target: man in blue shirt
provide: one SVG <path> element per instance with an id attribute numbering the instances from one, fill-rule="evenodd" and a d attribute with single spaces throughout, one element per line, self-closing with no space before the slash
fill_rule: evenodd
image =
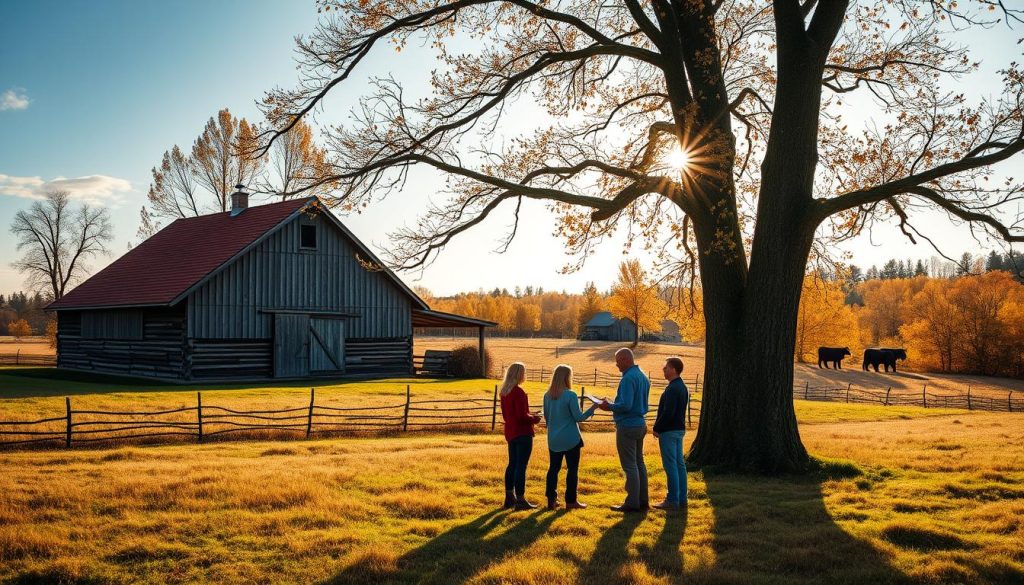
<path id="1" fill-rule="evenodd" d="M 612 506 L 612 510 L 619 512 L 639 512 L 649 510 L 648 477 L 643 454 L 643 444 L 647 429 L 645 418 L 648 408 L 650 382 L 634 361 L 634 355 L 630 349 L 622 348 L 615 353 L 616 366 L 622 374 L 614 402 L 610 402 L 606 399 L 601 404 L 602 409 L 612 411 L 616 429 L 616 443 L 619 459 L 626 478 L 626 499 L 622 505 Z"/>

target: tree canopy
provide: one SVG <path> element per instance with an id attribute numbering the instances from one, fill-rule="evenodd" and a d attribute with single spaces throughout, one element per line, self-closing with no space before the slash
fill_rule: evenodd
<path id="1" fill-rule="evenodd" d="M 377 77 L 348 122 L 327 131 L 334 204 L 350 209 L 402 189 L 412 167 L 430 167 L 447 177 L 447 189 L 418 222 L 396 233 L 388 260 L 399 268 L 421 267 L 460 234 L 499 210 L 512 216 L 511 240 L 525 199 L 547 202 L 568 249 L 584 260 L 592 247 L 620 228 L 658 252 L 663 266 L 691 283 L 700 278 L 708 344 L 702 421 L 690 456 L 696 463 L 724 463 L 764 471 L 800 470 L 809 460 L 799 438 L 791 401 L 792 363 L 799 301 L 808 259 L 828 257 L 828 243 L 856 236 L 880 221 L 894 219 L 910 240 L 931 239 L 914 225 L 917 212 L 930 207 L 1009 242 L 1024 241 L 1018 207 L 1024 187 L 1018 180 L 996 174 L 1000 165 L 1024 150 L 1024 74 L 1017 63 L 1001 70 L 1002 92 L 973 102 L 953 87 L 979 66 L 957 38 L 965 29 L 1020 24 L 1024 11 L 997 0 L 774 0 L 614 1 L 570 0 L 542 4 L 529 0 L 321 0 L 324 17 L 314 33 L 298 41 L 301 78 L 296 86 L 269 91 L 261 103 L 271 126 L 259 134 L 265 151 L 351 77 L 371 52 L 420 44 L 418 58 L 431 51 L 437 58 L 428 95 L 412 97 L 394 77 Z M 519 98 L 542 107 L 553 119 L 534 128 L 512 113 Z M 851 127 L 845 108 L 859 99 L 875 109 L 858 127 Z"/>

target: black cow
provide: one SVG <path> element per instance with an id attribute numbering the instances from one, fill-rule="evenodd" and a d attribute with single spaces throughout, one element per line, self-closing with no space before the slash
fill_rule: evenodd
<path id="1" fill-rule="evenodd" d="M 835 347 L 818 347 L 818 367 L 821 368 L 824 361 L 825 369 L 829 368 L 828 364 L 831 362 L 836 369 L 842 369 L 841 364 L 845 356 L 852 355 L 848 347 L 837 348 Z"/>
<path id="2" fill-rule="evenodd" d="M 879 365 L 884 365 L 885 372 L 889 372 L 890 366 L 893 372 L 897 372 L 896 365 L 897 360 L 903 360 L 907 359 L 906 351 L 902 348 L 870 348 L 865 350 L 862 368 L 868 372 L 869 366 L 873 367 L 875 372 L 879 372 Z"/>

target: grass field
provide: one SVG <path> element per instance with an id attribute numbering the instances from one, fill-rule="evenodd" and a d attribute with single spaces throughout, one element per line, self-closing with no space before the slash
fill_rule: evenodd
<path id="1" fill-rule="evenodd" d="M 23 355 L 53 355 L 55 350 L 49 346 L 49 340 L 45 337 L 27 337 L 19 339 L 9 336 L 0 336 L 0 355 L 13 355 L 19 352 Z"/>
<path id="2" fill-rule="evenodd" d="M 809 450 L 824 461 L 818 474 L 802 478 L 769 478 L 691 472 L 689 514 L 616 517 L 604 508 L 620 500 L 622 482 L 611 433 L 589 433 L 581 470 L 581 499 L 592 505 L 584 511 L 499 512 L 504 452 L 502 437 L 489 434 L 242 443 L 0 453 L 0 581 L 15 583 L 223 582 L 308 583 L 756 583 L 1023 583 L 1024 567 L 1024 427 L 1021 415 L 980 413 L 922 417 L 935 412 L 909 408 L 897 420 L 803 424 L 800 431 Z M 540 436 L 529 474 L 529 496 L 539 501 L 547 458 Z M 861 421 L 891 414 L 894 408 L 797 402 L 798 406 L 839 408 L 861 413 Z M 664 494 L 664 483 L 655 445 L 647 444 L 653 498 Z"/>
<path id="3" fill-rule="evenodd" d="M 929 393 L 956 394 L 966 392 L 969 385 L 973 394 L 1005 398 L 1009 391 L 1024 392 L 1024 380 L 1019 380 L 981 376 L 949 375 L 912 371 L 913 364 L 906 364 L 910 369 L 896 373 L 879 373 L 862 371 L 859 360 L 860 355 L 845 359 L 843 370 L 820 369 L 814 364 L 796 364 L 794 382 L 798 385 L 845 387 L 849 384 L 864 389 L 884 389 L 889 386 L 896 392 L 919 392 L 926 383 Z M 584 384 L 588 374 L 592 375 L 595 369 L 601 372 L 614 373 L 614 352 L 624 345 L 619 343 L 565 339 L 488 338 L 485 343 L 498 367 L 521 360 L 532 370 L 544 366 L 549 373 L 556 364 L 565 363 L 572 366 Z M 644 342 L 634 350 L 641 368 L 657 377 L 665 357 L 680 356 L 684 363 L 684 377 L 688 380 L 703 372 L 705 355 L 703 346 Z M 419 354 L 426 349 L 447 349 L 467 343 L 475 345 L 475 340 L 446 337 L 416 338 L 415 352 Z"/>

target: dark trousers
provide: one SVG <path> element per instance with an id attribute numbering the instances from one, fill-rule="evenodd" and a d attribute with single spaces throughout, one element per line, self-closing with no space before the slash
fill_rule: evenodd
<path id="1" fill-rule="evenodd" d="M 523 435 L 508 441 L 508 452 L 509 462 L 505 472 L 505 492 L 514 491 L 516 497 L 520 499 L 524 498 L 527 465 L 532 451 L 533 437 L 529 435 Z"/>
<path id="2" fill-rule="evenodd" d="M 557 499 L 557 485 L 563 457 L 567 465 L 567 469 L 565 499 L 566 503 L 575 503 L 577 499 L 578 471 L 581 454 L 582 443 L 569 451 L 559 452 L 550 451 L 550 461 L 546 479 L 546 497 L 550 500 Z"/>

